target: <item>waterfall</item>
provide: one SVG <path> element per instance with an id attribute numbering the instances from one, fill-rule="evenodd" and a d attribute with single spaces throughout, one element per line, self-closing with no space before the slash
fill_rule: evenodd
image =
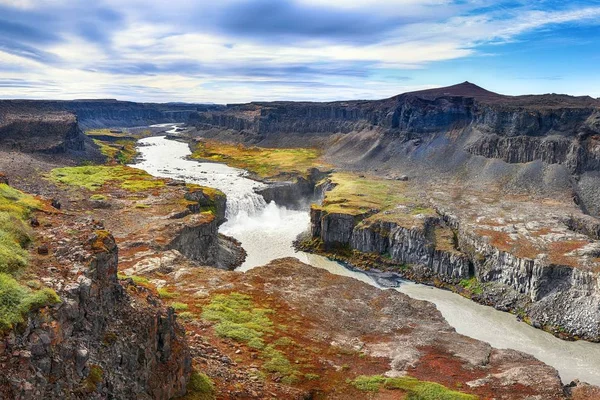
<path id="1" fill-rule="evenodd" d="M 267 204 L 263 197 L 253 191 L 242 193 L 237 192 L 231 193 L 224 192 L 227 196 L 226 219 L 231 220 L 238 218 L 243 215 L 248 216 L 254 216 L 258 214 L 267 207 Z"/>

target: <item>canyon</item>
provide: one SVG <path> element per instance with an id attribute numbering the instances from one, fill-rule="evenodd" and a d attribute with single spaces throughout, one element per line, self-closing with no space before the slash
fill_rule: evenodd
<path id="1" fill-rule="evenodd" d="M 506 97 L 466 83 L 451 87 L 403 94 L 386 100 L 325 103 L 276 102 L 229 105 L 145 104 L 111 101 L 0 101 L 0 169 L 12 187 L 37 195 L 47 205 L 34 213 L 41 224 L 33 227 L 30 268 L 23 282 L 36 276 L 62 300 L 34 311 L 0 341 L 0 361 L 7 372 L 0 382 L 0 395 L 26 399 L 42 395 L 81 398 L 132 398 L 134 392 L 153 399 L 192 398 L 197 380 L 213 380 L 206 392 L 217 398 L 374 398 L 413 393 L 402 379 L 437 383 L 436 389 L 463 398 L 596 398 L 599 388 L 578 382 L 562 382 L 555 369 L 520 351 L 499 349 L 456 332 L 432 304 L 313 268 L 309 253 L 297 253 L 303 263 L 267 249 L 295 239 L 257 225 L 262 234 L 240 232 L 240 223 L 263 221 L 269 211 L 288 224 L 305 224 L 310 231 L 296 241 L 297 249 L 326 256 L 363 271 L 420 282 L 456 292 L 479 303 L 516 314 L 520 320 L 564 339 L 600 342 L 600 267 L 598 172 L 600 121 L 600 100 L 560 95 Z M 151 136 L 164 135 L 190 150 L 192 162 L 173 153 L 154 136 L 137 141 L 141 158 L 131 162 L 148 173 L 118 164 L 107 148 L 123 153 L 126 139 L 136 143 L 138 127 L 179 122 L 185 125 L 148 127 Z M 214 311 L 223 305 L 266 324 L 266 331 Z M 379 380 L 378 392 L 362 392 L 359 379 Z M 94 128 L 111 128 L 100 136 L 89 134 Z M 227 326 L 245 330 L 242 336 L 224 330 Z M 189 176 L 183 162 L 199 165 Z M 173 161 L 169 166 L 154 162 L 162 157 Z M 36 376 L 19 368 L 26 363 Z"/>

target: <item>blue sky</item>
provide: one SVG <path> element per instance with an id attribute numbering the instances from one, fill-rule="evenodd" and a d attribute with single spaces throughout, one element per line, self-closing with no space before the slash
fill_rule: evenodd
<path id="1" fill-rule="evenodd" d="M 162 102 L 173 101 L 229 103 L 257 100 L 325 100 L 385 98 L 403 92 L 453 84 L 468 80 L 491 90 L 507 94 L 544 93 L 554 92 L 600 97 L 600 1 L 439 0 L 240 0 L 199 1 L 180 0 L 0 0 L 0 98 L 116 98 L 125 100 Z"/>

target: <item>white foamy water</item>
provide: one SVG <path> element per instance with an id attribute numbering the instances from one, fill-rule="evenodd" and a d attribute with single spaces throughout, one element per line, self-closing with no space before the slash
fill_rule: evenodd
<path id="1" fill-rule="evenodd" d="M 265 186 L 245 177 L 244 171 L 219 164 L 201 163 L 185 159 L 190 153 L 187 144 L 169 140 L 162 137 L 154 137 L 141 140 L 139 149 L 143 160 L 134 166 L 143 169 L 155 176 L 175 178 L 220 189 L 228 196 L 228 221 L 220 227 L 220 232 L 238 239 L 248 254 L 247 261 L 238 269 L 244 271 L 265 264 L 274 259 L 284 257 L 295 257 L 312 266 L 325 269 L 332 273 L 353 278 L 382 289 L 392 286 L 397 290 L 414 298 L 434 303 L 448 322 L 461 334 L 490 343 L 493 347 L 515 349 L 532 355 L 557 369 L 566 384 L 575 378 L 600 386 L 600 344 L 585 342 L 567 342 L 518 321 L 513 315 L 480 305 L 451 292 L 413 283 L 352 270 L 338 263 L 317 255 L 294 251 L 292 243 L 295 238 L 309 228 L 309 212 L 288 210 L 273 203 L 267 205 L 261 197 L 254 193 L 254 189 Z"/>

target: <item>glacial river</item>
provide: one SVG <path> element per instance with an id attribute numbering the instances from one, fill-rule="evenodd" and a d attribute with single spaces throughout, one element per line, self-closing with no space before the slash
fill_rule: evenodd
<path id="1" fill-rule="evenodd" d="M 576 378 L 600 386 L 600 344 L 585 342 L 566 342 L 544 332 L 517 321 L 514 315 L 498 311 L 490 307 L 482 306 L 451 292 L 390 277 L 386 278 L 349 269 L 338 263 L 316 255 L 294 251 L 292 243 L 298 235 L 309 230 L 309 212 L 288 210 L 273 203 L 267 204 L 254 190 L 265 185 L 247 178 L 245 171 L 215 163 L 201 163 L 185 159 L 190 153 L 187 144 L 160 137 L 141 139 L 139 149 L 142 159 L 134 166 L 158 177 L 173 178 L 220 189 L 227 195 L 227 222 L 221 226 L 220 232 L 238 239 L 248 254 L 246 261 L 238 270 L 246 271 L 280 257 L 294 257 L 312 266 L 325 269 L 335 274 L 351 277 L 382 289 L 390 288 L 402 292 L 415 299 L 426 300 L 434 303 L 448 322 L 461 334 L 490 343 L 493 347 L 515 349 L 532 355 L 557 369 L 565 384 Z"/>

